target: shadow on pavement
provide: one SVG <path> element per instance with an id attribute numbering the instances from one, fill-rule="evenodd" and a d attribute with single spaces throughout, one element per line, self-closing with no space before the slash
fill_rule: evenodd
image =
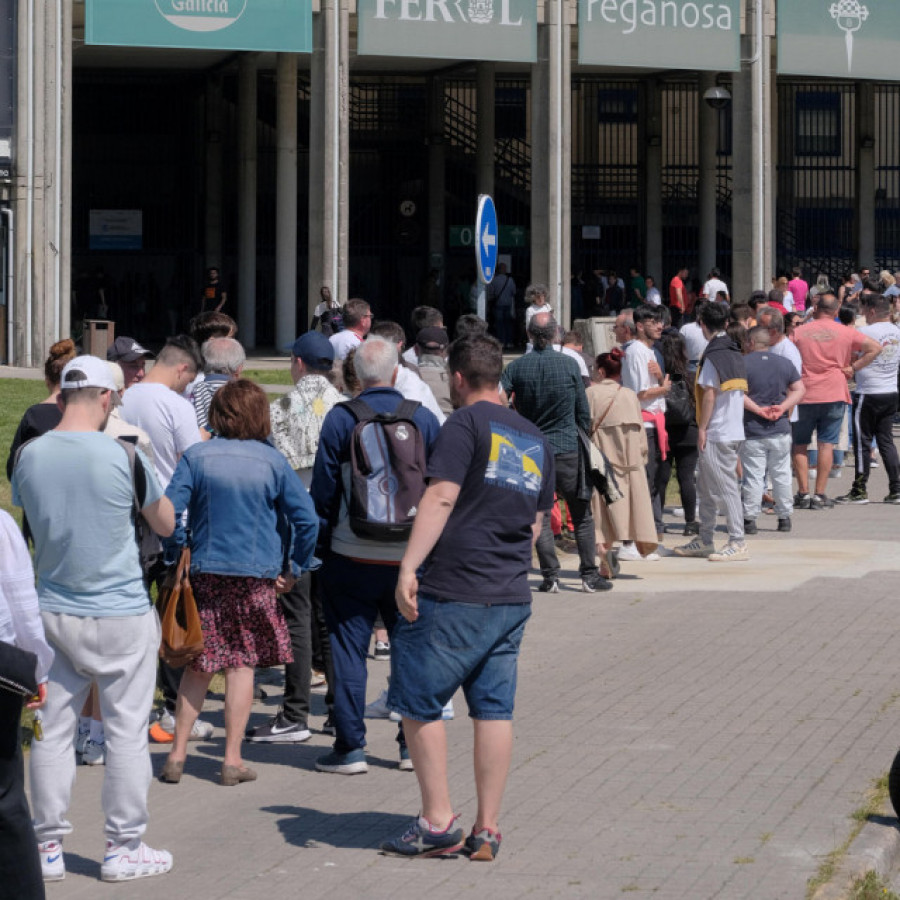
<path id="1" fill-rule="evenodd" d="M 278 828 L 286 842 L 294 846 L 312 849 L 321 846 L 350 849 L 377 848 L 381 841 L 393 837 L 407 826 L 410 816 L 371 811 L 334 813 L 321 810 L 296 806 L 263 806 L 261 811 L 279 816 Z"/>

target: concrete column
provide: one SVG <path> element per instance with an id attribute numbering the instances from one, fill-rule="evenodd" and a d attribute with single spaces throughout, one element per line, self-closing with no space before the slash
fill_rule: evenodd
<path id="1" fill-rule="evenodd" d="M 748 22 L 753 39 L 753 52 L 751 65 L 751 187 L 752 203 L 751 207 L 754 289 L 768 289 L 774 269 L 774 178 L 772 117 L 774 80 L 772 66 L 770 34 L 774 17 L 774 0 L 754 0 L 748 6 Z"/>
<path id="2" fill-rule="evenodd" d="M 431 78 L 429 86 L 429 189 L 428 232 L 429 266 L 439 268 L 442 285 L 445 275 L 444 256 L 446 245 L 445 222 L 446 218 L 445 187 L 446 176 L 445 167 L 445 147 L 443 130 L 444 124 L 444 82 L 438 78 Z"/>
<path id="3" fill-rule="evenodd" d="M 495 64 L 486 62 L 478 62 L 476 68 L 476 106 L 477 110 L 476 187 L 478 193 L 493 195 L 494 191 L 495 159 Z"/>
<path id="4" fill-rule="evenodd" d="M 341 9 L 340 0 L 323 0 L 321 13 L 314 16 L 314 45 L 311 73 L 312 86 L 311 133 L 318 136 L 310 147 L 309 265 L 306 327 L 311 319 L 312 309 L 318 301 L 320 286 L 328 285 L 334 297 L 342 303 L 348 299 L 349 187 L 349 74 L 348 69 L 349 15 L 346 9 Z"/>
<path id="5" fill-rule="evenodd" d="M 240 57 L 238 92 L 238 158 L 239 164 L 238 207 L 238 318 L 241 343 L 248 349 L 255 348 L 256 342 L 257 176 L 257 59 L 255 54 L 244 54 Z"/>
<path id="6" fill-rule="evenodd" d="M 719 112 L 708 105 L 702 98 L 706 91 L 716 86 L 716 73 L 701 72 L 699 80 L 699 168 L 698 190 L 699 224 L 699 276 L 704 279 L 716 264 L 716 193 L 718 126 Z"/>
<path id="7" fill-rule="evenodd" d="M 223 192 L 224 188 L 223 169 L 223 136 L 224 130 L 221 74 L 215 74 L 207 77 L 205 93 L 205 145 L 206 167 L 205 182 L 204 253 L 206 267 L 218 267 L 224 278 L 223 265 Z"/>
<path id="8" fill-rule="evenodd" d="M 732 85 L 733 121 L 732 149 L 732 280 L 729 286 L 732 296 L 740 298 L 747 298 L 753 290 L 767 288 L 766 284 L 755 284 L 754 279 L 752 206 L 753 202 L 751 84 L 750 65 L 744 61 L 740 72 L 734 74 Z M 752 57 L 752 37 L 742 38 L 742 58 L 746 60 Z"/>
<path id="9" fill-rule="evenodd" d="M 553 0 L 544 7 L 549 15 L 548 67 L 549 71 L 549 150 L 547 159 L 549 164 L 549 243 L 550 249 L 549 260 L 548 285 L 560 323 L 567 327 L 570 320 L 571 228 L 571 84 L 570 27 L 567 21 L 565 0 Z"/>
<path id="10" fill-rule="evenodd" d="M 654 277 L 657 288 L 664 294 L 667 273 L 663 272 L 662 211 L 662 118 L 660 85 L 656 79 L 648 79 L 645 85 L 644 97 L 645 111 L 643 118 L 644 124 L 645 181 L 644 186 L 645 210 L 645 271 Z"/>
<path id="11" fill-rule="evenodd" d="M 275 283 L 275 344 L 276 350 L 290 343 L 296 337 L 297 261 L 297 193 L 298 182 L 297 161 L 297 54 L 279 52 L 277 56 L 276 213 Z"/>
<path id="12" fill-rule="evenodd" d="M 876 184 L 875 161 L 875 97 L 874 84 L 870 82 L 856 82 L 856 94 L 857 146 L 858 150 L 856 179 L 857 185 L 857 252 L 856 257 L 860 267 L 869 266 L 874 273 L 877 269 L 875 257 L 875 196 Z"/>

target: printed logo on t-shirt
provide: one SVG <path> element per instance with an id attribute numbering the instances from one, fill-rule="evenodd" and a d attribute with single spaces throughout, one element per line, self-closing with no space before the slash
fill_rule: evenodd
<path id="1" fill-rule="evenodd" d="M 492 442 L 489 460 L 485 473 L 486 484 L 534 495 L 539 495 L 542 482 L 544 461 L 544 446 L 541 441 L 496 422 L 491 422 Z"/>

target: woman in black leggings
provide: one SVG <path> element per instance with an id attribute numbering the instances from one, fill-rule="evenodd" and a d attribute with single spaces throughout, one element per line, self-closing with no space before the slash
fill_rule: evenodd
<path id="1" fill-rule="evenodd" d="M 669 453 L 661 465 L 660 482 L 668 484 L 673 460 L 676 464 L 676 471 L 685 519 L 684 536 L 699 535 L 699 524 L 696 520 L 696 469 L 698 458 L 698 430 L 696 422 L 694 399 L 694 377 L 689 373 L 684 339 L 678 331 L 670 330 L 662 335 L 661 342 L 665 371 L 672 381 L 671 401 L 667 399 L 666 426 L 669 442 Z M 687 395 L 688 405 L 679 399 Z"/>

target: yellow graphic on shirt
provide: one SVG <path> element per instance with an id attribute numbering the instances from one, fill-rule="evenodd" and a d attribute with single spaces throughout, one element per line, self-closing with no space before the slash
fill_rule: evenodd
<path id="1" fill-rule="evenodd" d="M 543 477 L 542 470 L 544 462 L 544 444 L 530 435 L 523 434 L 497 423 L 492 423 L 492 439 L 489 460 L 484 479 L 493 485 L 512 489 L 531 494 L 539 493 Z"/>

